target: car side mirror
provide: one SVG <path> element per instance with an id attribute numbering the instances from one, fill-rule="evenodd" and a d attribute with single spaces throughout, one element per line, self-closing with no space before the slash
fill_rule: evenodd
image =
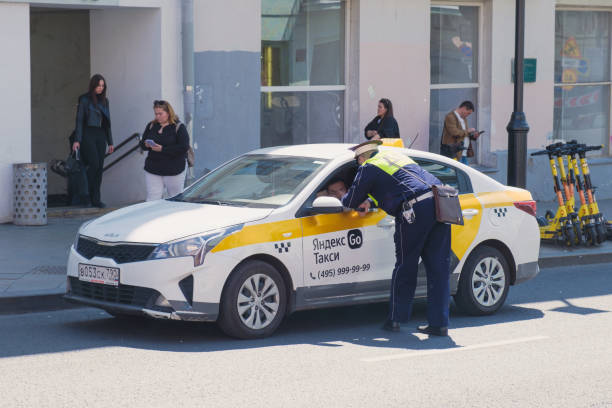
<path id="1" fill-rule="evenodd" d="M 324 214 L 339 213 L 343 212 L 343 208 L 342 203 L 336 197 L 322 196 L 316 198 L 313 202 L 311 212 L 317 214 Z"/>

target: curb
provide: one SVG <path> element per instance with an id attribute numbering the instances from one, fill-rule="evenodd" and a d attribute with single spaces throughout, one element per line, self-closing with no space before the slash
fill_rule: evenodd
<path id="1" fill-rule="evenodd" d="M 608 263 L 612 263 L 612 253 L 595 253 L 591 254 L 581 254 L 540 258 L 538 261 L 540 268 L 549 268 L 565 266 L 587 265 L 591 264 Z"/>
<path id="2" fill-rule="evenodd" d="M 13 314 L 19 314 L 39 312 L 51 311 L 84 307 L 79 305 L 71 304 L 64 300 L 64 291 L 60 293 L 34 294 L 26 295 L 6 296 L 0 297 L 0 315 Z"/>
<path id="3" fill-rule="evenodd" d="M 103 209 L 92 207 L 53 207 L 47 209 L 47 216 L 50 218 L 71 218 L 87 216 L 95 217 L 103 215 L 107 213 L 115 210 L 120 207 L 108 207 Z"/>
<path id="4" fill-rule="evenodd" d="M 46 290 L 48 291 L 32 291 L 17 293 L 10 296 L 0 296 L 0 315 L 19 314 L 61 310 L 88 307 L 88 306 L 71 303 L 67 302 L 63 297 L 65 293 L 63 289 L 61 292 Z M 544 269 L 557 267 L 607 263 L 612 263 L 612 251 L 589 253 L 589 249 L 561 250 L 550 247 L 543 247 L 548 254 L 538 259 L 539 268 Z M 554 253 L 558 251 L 563 253 Z"/>
<path id="5" fill-rule="evenodd" d="M 595 247 L 561 248 L 553 245 L 545 244 L 541 245 L 540 250 L 540 256 L 538 261 L 540 268 L 546 268 L 592 264 L 607 263 L 612 262 L 612 242 L 606 241 L 599 246 Z"/>

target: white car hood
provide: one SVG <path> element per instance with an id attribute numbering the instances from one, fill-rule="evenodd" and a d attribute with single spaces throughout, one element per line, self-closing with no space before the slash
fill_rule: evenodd
<path id="1" fill-rule="evenodd" d="M 112 212 L 94 220 L 80 229 L 80 234 L 108 242 L 162 243 L 220 228 L 261 219 L 269 215 L 274 210 L 267 208 L 251 208 L 206 204 L 200 204 L 161 200 L 129 206 Z"/>

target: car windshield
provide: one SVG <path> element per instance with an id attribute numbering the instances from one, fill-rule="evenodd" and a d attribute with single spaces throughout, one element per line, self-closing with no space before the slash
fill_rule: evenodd
<path id="1" fill-rule="evenodd" d="M 198 203 L 270 208 L 276 208 L 286 204 L 296 196 L 312 178 L 328 161 L 320 159 L 303 157 L 264 155 L 245 155 L 234 160 L 207 175 L 176 196 L 171 200 Z"/>

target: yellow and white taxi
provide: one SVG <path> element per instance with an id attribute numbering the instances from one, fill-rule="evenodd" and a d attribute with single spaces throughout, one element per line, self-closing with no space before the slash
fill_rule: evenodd
<path id="1" fill-rule="evenodd" d="M 340 179 L 349 187 L 358 167 L 348 144 L 311 144 L 260 149 L 233 159 L 198 180 L 174 198 L 138 204 L 115 211 L 82 225 L 69 254 L 67 300 L 101 308 L 116 316 L 133 314 L 161 318 L 195 321 L 217 321 L 224 332 L 238 338 L 264 337 L 273 333 L 288 313 L 306 309 L 384 301 L 388 298 L 391 274 L 395 263 L 394 240 L 394 218 L 376 208 L 364 216 L 343 207 L 337 198 L 320 194 L 331 182 Z M 502 307 L 510 286 L 534 277 L 538 274 L 539 232 L 535 216 L 535 204 L 529 191 L 506 186 L 463 164 L 432 153 L 387 146 L 380 149 L 399 149 L 441 180 L 459 190 L 465 225 L 452 227 L 451 290 L 457 305 L 468 314 L 490 314 Z M 426 296 L 425 273 L 420 270 L 416 296 Z"/>

